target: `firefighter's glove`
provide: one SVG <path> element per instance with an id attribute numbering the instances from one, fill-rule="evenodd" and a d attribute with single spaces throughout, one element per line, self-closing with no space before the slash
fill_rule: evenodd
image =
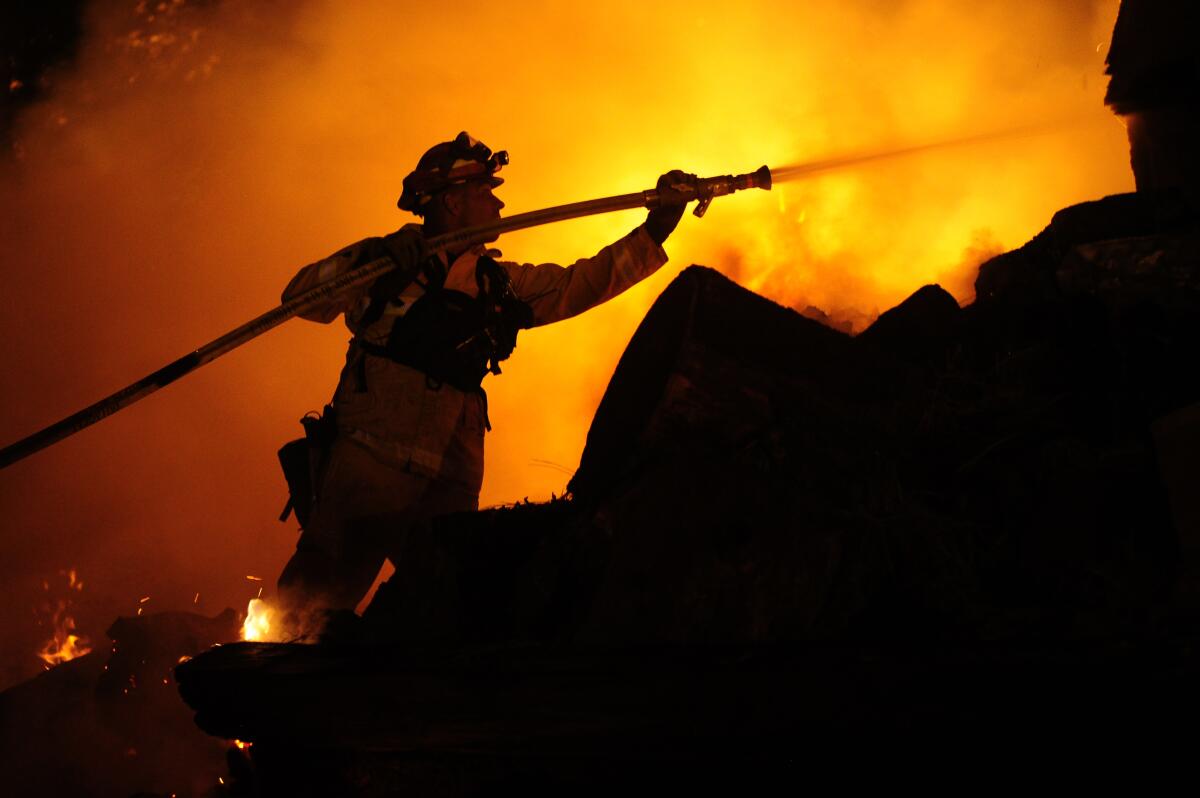
<path id="1" fill-rule="evenodd" d="M 426 240 L 419 230 L 408 228 L 403 228 L 384 237 L 383 243 L 388 252 L 399 267 L 404 268 L 414 267 L 422 263 L 430 254 Z"/>
<path id="2" fill-rule="evenodd" d="M 695 186 L 698 177 L 678 170 L 673 170 L 659 177 L 656 186 L 660 200 L 659 206 L 649 212 L 645 225 L 648 233 L 655 242 L 661 246 L 676 227 L 681 219 L 688 201 L 693 197 L 686 193 L 681 193 L 679 189 L 685 189 Z"/>

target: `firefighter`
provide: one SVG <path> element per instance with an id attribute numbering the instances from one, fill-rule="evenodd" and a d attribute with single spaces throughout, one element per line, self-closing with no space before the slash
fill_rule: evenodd
<path id="1" fill-rule="evenodd" d="M 683 216 L 684 204 L 670 189 L 696 178 L 674 170 L 657 181 L 664 203 L 650 212 L 644 223 L 595 255 L 568 266 L 520 264 L 497 259 L 481 245 L 429 256 L 424 243 L 427 238 L 497 220 L 505 204 L 492 193 L 503 181 L 496 174 L 509 159 L 464 132 L 428 150 L 405 180 L 398 207 L 423 219 L 388 236 L 365 239 L 300 270 L 283 292 L 284 301 L 359 265 L 388 255 L 398 266 L 366 289 L 347 291 L 302 317 L 327 324 L 342 314 L 353 336 L 329 412 L 332 442 L 323 457 L 314 500 L 295 552 L 277 582 L 281 603 L 294 620 L 311 610 L 352 610 L 369 589 L 386 557 L 396 557 L 408 529 L 439 514 L 476 510 L 483 474 L 485 431 L 490 428 L 482 379 L 512 353 L 518 330 L 568 319 L 616 296 L 661 267 L 668 260 L 662 245 Z"/>

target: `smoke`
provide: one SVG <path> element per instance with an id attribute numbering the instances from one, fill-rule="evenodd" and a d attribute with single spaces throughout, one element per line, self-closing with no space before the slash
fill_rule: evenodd
<path id="1" fill-rule="evenodd" d="M 687 217 L 667 246 L 672 263 L 627 295 L 575 320 L 525 334 L 503 377 L 487 380 L 495 430 L 489 437 L 484 504 L 561 492 L 615 361 L 648 305 L 682 266 L 702 262 L 785 304 L 819 309 L 856 329 L 926 282 L 938 281 L 969 302 L 974 269 L 985 255 L 1025 242 L 1060 206 L 1132 188 L 1123 130 L 1101 107 L 1103 59 L 1117 0 L 950 4 L 934 1 L 784 4 L 760 3 L 450 4 L 117 0 L 95 4 L 86 15 L 84 45 L 73 63 L 51 75 L 49 92 L 18 119 L 13 156 L 0 168 L 5 392 L 0 437 L 6 444 L 84 406 L 270 307 L 295 269 L 353 241 L 409 222 L 394 206 L 402 178 L 426 147 L 465 129 L 513 155 L 500 195 L 511 212 L 647 188 L 668 168 L 720 174 L 1069 117 L 1097 120 L 1054 135 L 916 155 L 716 200 L 703 221 Z M 0 685 L 37 671 L 37 632 L 29 618 L 43 577 L 73 566 L 87 579 L 92 611 L 76 620 L 95 639 L 117 611 L 131 614 L 146 594 L 155 609 L 244 607 L 265 580 L 269 587 L 295 543 L 295 528 L 274 521 L 285 499 L 274 451 L 301 430 L 295 420 L 331 395 L 348 335 L 343 327 L 292 322 L 159 394 L 0 474 L 1 576 L 10 590 L 0 621 L 5 658 Z M 643 218 L 633 211 L 514 234 L 499 243 L 510 259 L 569 262 L 624 234 Z"/>

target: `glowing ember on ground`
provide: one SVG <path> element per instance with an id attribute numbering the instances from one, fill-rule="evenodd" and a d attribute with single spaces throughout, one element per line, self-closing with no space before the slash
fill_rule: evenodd
<path id="1" fill-rule="evenodd" d="M 44 609 L 50 617 L 50 624 L 53 629 L 53 637 L 45 643 L 37 655 L 49 668 L 87 654 L 92 650 L 87 638 L 76 634 L 76 622 L 70 613 L 71 605 L 70 593 L 83 591 L 83 582 L 78 577 L 74 569 L 59 573 L 67 578 L 68 597 L 58 599 L 54 605 L 47 604 Z M 43 586 L 46 591 L 50 590 L 50 582 L 43 582 Z"/>
<path id="2" fill-rule="evenodd" d="M 250 599 L 247 610 L 247 616 L 242 628 L 242 637 L 243 641 L 258 642 L 268 641 L 271 628 L 271 623 L 274 616 L 274 610 L 264 601 L 260 598 Z"/>

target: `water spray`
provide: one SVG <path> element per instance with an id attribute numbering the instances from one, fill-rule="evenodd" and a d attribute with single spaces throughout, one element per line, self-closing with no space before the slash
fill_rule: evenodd
<path id="1" fill-rule="evenodd" d="M 1047 134 L 1061 131 L 1066 127 L 1112 121 L 1110 116 L 1087 115 L 1082 117 L 1047 122 L 1008 129 L 908 145 L 901 147 L 854 153 L 788 165 L 770 170 L 772 182 L 777 184 L 796 180 L 818 173 L 853 167 L 879 161 L 899 159 L 933 151 L 954 149 L 972 145 Z"/>

